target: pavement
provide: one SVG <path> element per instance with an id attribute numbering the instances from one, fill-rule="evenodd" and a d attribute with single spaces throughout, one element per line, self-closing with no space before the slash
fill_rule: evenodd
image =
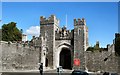
<path id="1" fill-rule="evenodd" d="M 0 75 L 40 75 L 39 72 L 39 70 L 13 70 L 11 71 L 4 71 L 0 72 Z M 58 75 L 57 71 L 55 70 L 57 69 L 48 69 L 50 70 L 46 70 L 42 73 L 44 73 L 44 75 Z M 63 73 L 66 73 L 61 75 L 66 75 L 64 74 L 69 73 L 69 74 L 73 71 L 71 70 L 63 70 L 62 74 Z"/>
<path id="2" fill-rule="evenodd" d="M 14 72 L 14 73 L 18 72 L 21 73 L 19 72 L 24 73 L 38 73 L 40 71 L 38 70 L 10 70 L 8 71 L 0 71 L 0 73 L 5 73 L 10 72 L 8 73 Z M 49 70 L 45 70 L 42 72 L 49 73 L 57 73 L 57 70 L 55 69 L 47 69 Z M 63 69 L 62 72 L 66 73 L 70 73 L 74 70 Z"/>
<path id="3" fill-rule="evenodd" d="M 29 70 L 29 71 L 6 71 L 6 72 L 4 71 L 4 72 L 3 71 L 1 75 L 40 75 L 39 70 L 31 70 L 31 71 Z M 49 70 L 49 71 L 45 71 L 43 72 L 43 75 L 58 75 L 57 71 L 56 70 Z M 72 71 L 69 71 L 68 70 L 66 71 L 65 69 L 63 72 L 60 74 L 59 75 L 71 75 L 71 73 Z M 68 72 L 67 71 L 68 71 Z"/>
<path id="4" fill-rule="evenodd" d="M 0 74 L 1 75 L 40 75 L 39 70 L 25 70 L 27 71 L 24 70 L 22 71 L 8 71 L 0 72 L 3 74 Z M 43 72 L 43 75 L 71 75 L 71 74 L 73 70 L 71 70 L 63 69 L 62 73 L 58 74 L 55 68 L 54 71 L 52 68 L 51 70 L 47 70 Z M 103 74 L 97 73 L 89 72 L 88 71 L 89 75 L 101 75 Z"/>

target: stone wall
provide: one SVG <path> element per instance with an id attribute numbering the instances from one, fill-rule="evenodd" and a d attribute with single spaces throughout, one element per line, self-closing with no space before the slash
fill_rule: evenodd
<path id="1" fill-rule="evenodd" d="M 1 56 L 0 65 L 1 65 L 0 68 L 1 70 L 0 71 L 9 71 L 24 70 L 38 70 L 39 65 L 37 64 L 40 62 L 39 59 L 40 55 L 38 54 L 40 54 L 39 50 L 41 49 L 37 48 L 36 48 L 32 46 L 30 47 L 26 46 L 24 47 L 20 44 L 19 43 L 17 47 L 15 43 L 9 45 L 8 43 L 0 43 L 0 52 L 1 50 L 0 58 Z M 115 56 L 115 54 L 113 51 L 112 53 L 108 51 L 102 51 L 100 52 L 96 50 L 95 52 L 86 51 L 85 54 L 85 59 L 86 59 L 85 63 L 88 70 L 88 71 L 97 72 L 95 71 L 100 71 L 105 72 L 103 71 L 115 72 L 119 72 L 120 74 L 120 57 Z M 109 58 L 106 60 L 105 62 L 105 58 Z"/>
<path id="2" fill-rule="evenodd" d="M 94 72 L 98 71 L 102 71 L 102 72 L 106 71 L 111 72 L 118 72 L 118 68 L 119 70 L 118 65 L 118 57 L 115 56 L 115 53 L 112 53 L 112 54 L 107 51 L 101 51 L 103 52 L 96 51 L 94 52 L 86 51 L 86 56 L 85 54 L 86 58 L 86 66 L 89 71 L 94 71 Z M 104 59 L 109 58 L 106 60 Z"/>
<path id="3" fill-rule="evenodd" d="M 19 43 L 17 47 L 15 43 L 13 44 L 8 44 L 2 43 L 0 46 L 2 46 L 2 53 L 1 51 L 2 55 L 2 60 L 1 58 L 2 62 L 2 71 L 6 71 L 17 70 L 37 70 L 39 66 L 38 64 L 39 62 L 39 48 L 31 47 L 26 46 L 24 47 L 20 44 Z"/>
<path id="4" fill-rule="evenodd" d="M 120 57 L 117 57 L 118 61 L 118 70 L 117 70 L 119 74 L 120 72 Z"/>
<path id="5" fill-rule="evenodd" d="M 2 46 L 0 42 L 0 71 L 2 71 L 2 59 L 1 61 L 2 57 Z"/>

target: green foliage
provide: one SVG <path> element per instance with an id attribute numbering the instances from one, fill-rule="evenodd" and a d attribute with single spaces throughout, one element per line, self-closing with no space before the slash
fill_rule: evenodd
<path id="1" fill-rule="evenodd" d="M 107 48 L 101 48 L 94 46 L 95 47 L 90 47 L 86 50 L 88 51 L 92 51 L 93 52 L 98 51 L 102 52 L 100 51 L 107 51 Z"/>
<path id="2" fill-rule="evenodd" d="M 10 22 L 12 23 L 4 24 L 3 23 L 2 30 L 2 40 L 5 41 L 21 41 L 22 39 L 22 34 L 20 30 L 16 27 L 16 23 L 14 22 Z"/>
<path id="3" fill-rule="evenodd" d="M 93 53 L 94 47 L 90 47 L 86 50 L 88 51 L 92 51 Z"/>
<path id="4" fill-rule="evenodd" d="M 0 28 L 0 42 L 2 39 L 2 30 Z"/>

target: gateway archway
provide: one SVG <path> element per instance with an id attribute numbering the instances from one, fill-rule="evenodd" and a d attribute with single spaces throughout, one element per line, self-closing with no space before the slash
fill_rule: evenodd
<path id="1" fill-rule="evenodd" d="M 62 48 L 62 50 L 61 50 L 59 58 L 60 58 L 59 65 L 62 66 L 63 69 L 71 69 L 71 51 L 67 48 Z"/>
<path id="2" fill-rule="evenodd" d="M 72 69 L 73 63 L 73 48 L 70 44 L 66 42 L 63 42 L 57 46 L 55 52 L 54 50 L 54 55 L 53 66 L 54 70 L 55 69 L 60 66 L 62 66 L 64 70 L 65 69 Z M 63 61 L 64 61 L 64 62 L 63 63 Z"/>

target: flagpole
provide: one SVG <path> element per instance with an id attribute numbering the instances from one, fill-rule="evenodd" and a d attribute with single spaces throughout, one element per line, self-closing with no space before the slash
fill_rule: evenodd
<path id="1" fill-rule="evenodd" d="M 67 26 L 67 13 L 66 15 L 66 28 Z"/>

